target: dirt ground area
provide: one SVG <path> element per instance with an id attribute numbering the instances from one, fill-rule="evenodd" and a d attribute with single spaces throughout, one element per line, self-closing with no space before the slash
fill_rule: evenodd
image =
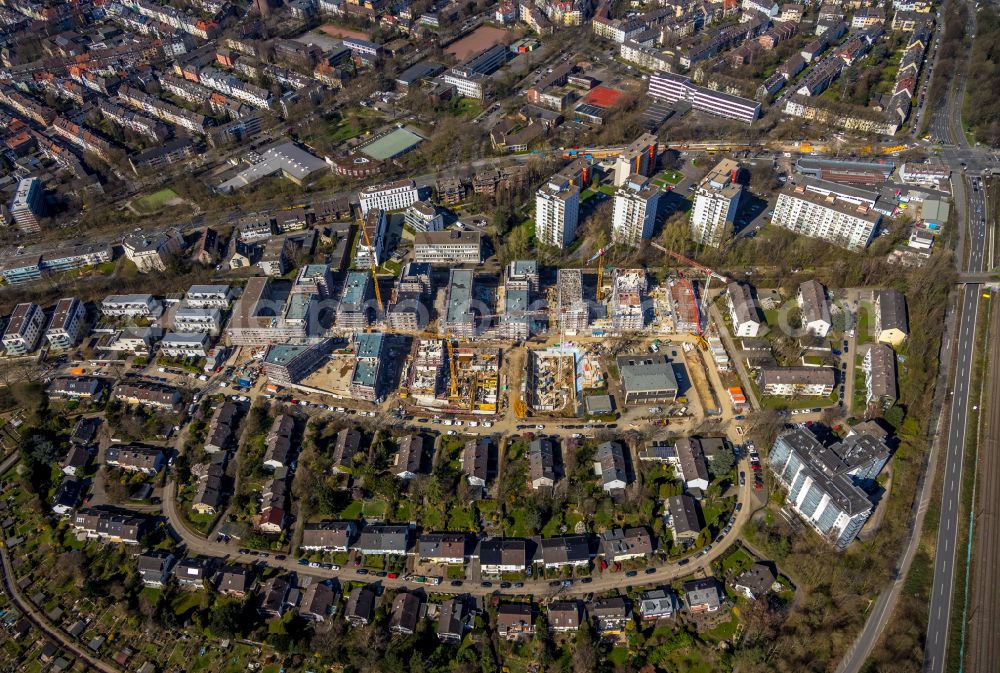
<path id="1" fill-rule="evenodd" d="M 345 38 L 368 39 L 368 35 L 364 32 L 352 30 L 331 24 L 327 23 L 320 26 L 319 30 L 326 34 L 336 38 Z"/>
<path id="2" fill-rule="evenodd" d="M 460 62 L 468 57 L 509 39 L 509 33 L 503 29 L 487 26 L 481 26 L 469 34 L 446 47 L 445 52 L 454 55 Z"/>

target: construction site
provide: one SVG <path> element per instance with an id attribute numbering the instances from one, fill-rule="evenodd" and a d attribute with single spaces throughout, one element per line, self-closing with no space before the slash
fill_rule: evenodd
<path id="1" fill-rule="evenodd" d="M 408 400 L 415 406 L 435 411 L 491 415 L 497 412 L 499 400 L 499 372 L 501 360 L 500 348 L 457 345 L 453 340 L 430 338 L 416 338 L 404 367 L 404 377 L 408 384 L 407 390 L 401 392 L 400 397 Z"/>
<path id="2" fill-rule="evenodd" d="M 549 413 L 566 417 L 577 416 L 577 352 L 566 349 L 529 350 L 526 383 L 526 399 L 532 414 Z"/>

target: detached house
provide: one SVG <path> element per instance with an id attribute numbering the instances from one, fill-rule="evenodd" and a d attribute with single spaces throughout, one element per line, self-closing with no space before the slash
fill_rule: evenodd
<path id="1" fill-rule="evenodd" d="M 509 640 L 519 640 L 533 637 L 535 630 L 534 607 L 532 603 L 502 603 L 499 607 L 497 615 L 497 625 L 500 636 Z"/>
<path id="2" fill-rule="evenodd" d="M 683 587 L 685 592 L 684 598 L 687 609 L 692 613 L 714 612 L 719 610 L 722 605 L 722 600 L 718 584 L 714 578 L 709 577 L 686 582 Z"/>
<path id="3" fill-rule="evenodd" d="M 155 551 L 142 554 L 138 557 L 138 571 L 143 584 L 148 587 L 158 588 L 165 585 L 170 575 L 170 569 L 174 561 L 174 556 L 168 553 Z"/>
<path id="4" fill-rule="evenodd" d="M 654 549 L 651 536 L 645 528 L 635 527 L 637 528 L 622 529 L 616 528 L 601 534 L 600 539 L 600 553 L 607 559 L 618 562 L 634 558 L 643 558 L 653 553 Z"/>
<path id="5" fill-rule="evenodd" d="M 579 629 L 581 618 L 581 608 L 578 601 L 557 601 L 549 604 L 547 612 L 548 624 L 551 631 L 559 633 L 574 632 Z"/>

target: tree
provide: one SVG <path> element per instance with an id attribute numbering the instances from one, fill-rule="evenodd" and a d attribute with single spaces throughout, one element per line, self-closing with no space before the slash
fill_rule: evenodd
<path id="1" fill-rule="evenodd" d="M 222 637 L 231 637 L 241 634 L 243 627 L 243 621 L 245 610 L 243 604 L 230 600 L 218 601 L 212 611 L 209 626 L 213 634 Z"/>
<path id="2" fill-rule="evenodd" d="M 591 624 L 588 620 L 584 620 L 580 625 L 578 632 L 572 659 L 573 663 L 573 669 L 575 673 L 592 673 L 597 670 L 599 654 Z"/>

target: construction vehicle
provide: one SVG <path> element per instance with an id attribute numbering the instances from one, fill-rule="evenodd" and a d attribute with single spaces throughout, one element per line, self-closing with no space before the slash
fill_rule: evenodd
<path id="1" fill-rule="evenodd" d="M 586 264 L 588 265 L 595 260 L 600 259 L 597 268 L 597 275 L 596 298 L 599 302 L 602 297 L 602 291 L 604 267 L 603 258 L 606 252 L 604 247 L 601 247 L 597 253 L 587 260 Z"/>

